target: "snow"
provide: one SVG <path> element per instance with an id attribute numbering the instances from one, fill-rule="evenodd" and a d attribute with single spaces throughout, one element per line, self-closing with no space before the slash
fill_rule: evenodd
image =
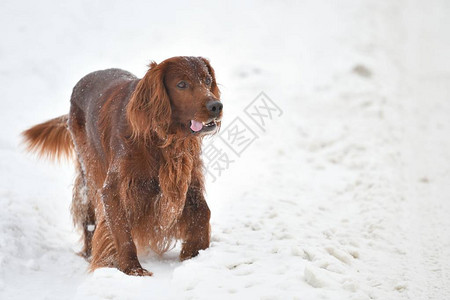
<path id="1" fill-rule="evenodd" d="M 0 49 L 1 110 L 0 117 L 0 299 L 181 299 L 450 299 L 450 217 L 450 64 L 449 1 L 410 1 L 251 1 L 151 3 L 147 1 L 118 2 L 102 1 L 55 1 L 23 2 L 4 0 L 0 5 L 0 22 L 3 37 Z M 162 257 L 151 255 L 141 258 L 143 265 L 155 274 L 150 278 L 129 277 L 114 269 L 100 269 L 88 274 L 86 262 L 75 253 L 81 249 L 69 212 L 74 173 L 71 163 L 57 164 L 39 160 L 24 151 L 18 133 L 32 125 L 68 112 L 70 94 L 76 82 L 90 71 L 118 67 L 142 77 L 150 60 L 160 61 L 175 55 L 197 55 L 209 58 L 221 85 L 224 113 L 221 135 L 204 141 L 224 148 L 225 129 L 239 117 L 258 137 L 239 155 L 228 152 L 233 161 L 215 180 L 209 175 L 207 185 L 207 199 L 212 212 L 212 246 L 189 261 L 178 262 L 179 246 Z M 282 111 L 260 128 L 245 113 L 245 109 L 263 91 Z"/>

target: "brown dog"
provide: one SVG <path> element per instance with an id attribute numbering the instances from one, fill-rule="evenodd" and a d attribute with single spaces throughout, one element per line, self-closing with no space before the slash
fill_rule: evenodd
<path id="1" fill-rule="evenodd" d="M 143 79 L 139 80 L 131 73 L 118 69 L 110 69 L 91 73 L 80 80 L 74 88 L 71 98 L 70 113 L 32 127 L 23 133 L 29 149 L 53 158 L 75 154 L 78 173 L 73 190 L 72 211 L 74 224 L 83 231 L 84 247 L 81 254 L 90 260 L 90 270 L 100 267 L 115 267 L 129 275 L 152 275 L 138 261 L 137 252 L 149 247 L 157 253 L 163 253 L 173 246 L 175 239 L 183 240 L 180 256 L 182 260 L 196 256 L 199 251 L 208 247 L 210 238 L 210 211 L 204 198 L 204 182 L 200 155 L 202 136 L 218 131 L 222 114 L 222 106 L 213 68 L 206 59 L 199 57 L 174 57 L 157 64 L 153 62 Z"/>

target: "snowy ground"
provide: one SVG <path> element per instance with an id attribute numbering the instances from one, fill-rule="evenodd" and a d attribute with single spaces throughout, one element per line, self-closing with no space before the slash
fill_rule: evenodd
<path id="1" fill-rule="evenodd" d="M 0 299 L 286 299 L 450 299 L 450 116 L 450 5 L 448 1 L 358 1 L 237 1 L 152 4 L 147 1 L 1 1 L 0 6 L 1 45 L 0 50 L 0 172 Z M 156 274 L 151 278 L 129 277 L 114 269 L 100 269 L 89 275 L 86 262 L 75 254 L 80 248 L 69 214 L 73 173 L 71 163 L 59 165 L 41 161 L 23 151 L 18 134 L 31 125 L 68 112 L 71 89 L 80 78 L 90 71 L 118 66 L 142 76 L 150 59 L 158 61 L 176 55 L 201 55 L 210 58 L 222 88 L 225 113 L 224 128 L 239 118 L 259 137 L 238 157 L 227 149 L 233 161 L 215 182 L 209 177 L 207 198 L 212 211 L 212 245 L 196 258 L 181 263 L 177 259 L 177 249 L 160 258 L 155 256 L 142 257 L 143 265 Z M 245 109 L 262 90 L 282 111 L 260 129 L 245 113 Z M 217 136 L 212 145 L 225 146 Z"/>

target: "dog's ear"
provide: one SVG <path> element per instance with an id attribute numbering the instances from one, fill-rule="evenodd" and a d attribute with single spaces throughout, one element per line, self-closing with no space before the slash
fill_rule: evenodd
<path id="1" fill-rule="evenodd" d="M 215 72 L 210 63 L 208 59 L 201 57 L 200 58 L 205 64 L 208 70 L 208 71 L 212 78 L 211 90 L 213 94 L 218 98 L 216 99 L 220 99 L 220 91 L 217 84 L 215 76 Z"/>
<path id="2" fill-rule="evenodd" d="M 171 106 L 169 97 L 164 84 L 165 69 L 165 65 L 152 62 L 149 69 L 144 77 L 139 82 L 127 106 L 127 115 L 129 123 L 131 127 L 132 135 L 133 139 L 142 138 L 146 140 L 151 136 L 153 132 L 161 139 L 166 139 L 171 120 Z"/>

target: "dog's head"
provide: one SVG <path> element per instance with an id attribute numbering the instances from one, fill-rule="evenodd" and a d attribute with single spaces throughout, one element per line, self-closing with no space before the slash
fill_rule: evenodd
<path id="1" fill-rule="evenodd" d="M 188 134 L 199 136 L 215 132 L 220 128 L 223 106 L 220 100 L 220 92 L 217 85 L 214 71 L 207 59 L 200 57 L 173 57 L 158 64 L 151 62 L 149 71 L 139 83 L 133 95 L 127 108 L 127 113 L 134 135 L 148 135 L 155 131 L 159 138 L 165 138 L 171 131 L 181 130 Z"/>

